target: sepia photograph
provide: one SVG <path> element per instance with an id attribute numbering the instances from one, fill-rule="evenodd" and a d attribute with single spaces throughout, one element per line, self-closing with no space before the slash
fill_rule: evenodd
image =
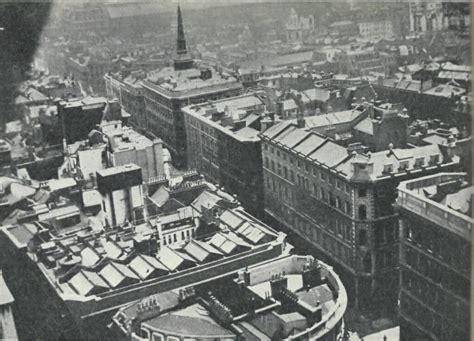
<path id="1" fill-rule="evenodd" d="M 471 0 L 335 0 L 0 0 L 0 340 L 49 341 L 468 341 L 474 339 L 472 260 L 474 190 L 472 167 Z"/>

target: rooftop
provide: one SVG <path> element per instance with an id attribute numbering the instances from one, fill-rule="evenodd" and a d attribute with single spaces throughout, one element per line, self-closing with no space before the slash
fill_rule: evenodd
<path id="1" fill-rule="evenodd" d="M 467 178 L 465 173 L 440 173 L 423 177 L 412 180 L 402 182 L 398 187 L 399 194 L 397 200 L 397 205 L 402 208 L 410 211 L 438 225 L 455 233 L 469 241 L 471 240 L 471 232 L 474 221 L 471 217 L 473 210 L 474 187 L 467 182 Z"/>
<path id="2" fill-rule="evenodd" d="M 167 67 L 162 69 L 149 72 L 146 79 L 142 82 L 144 86 L 152 90 L 159 91 L 170 97 L 176 97 L 200 95 L 208 92 L 212 92 L 218 89 L 222 90 L 227 89 L 238 89 L 243 87 L 236 78 L 225 73 L 219 73 L 214 69 L 205 69 L 192 68 L 178 71 L 171 67 Z"/>
<path id="3" fill-rule="evenodd" d="M 240 141 L 258 141 L 259 127 L 258 123 L 265 108 L 264 101 L 256 94 L 247 94 L 239 96 L 198 105 L 191 105 L 182 109 L 184 113 L 202 121 L 211 126 L 231 136 Z"/>
<path id="4" fill-rule="evenodd" d="M 179 288 L 142 299 L 120 309 L 113 318 L 114 323 L 125 333 L 134 333 L 141 329 L 159 330 L 166 334 L 193 337 L 226 337 L 233 338 L 240 336 L 249 339 L 269 340 L 278 335 L 282 339 L 319 338 L 335 327 L 344 314 L 347 304 L 347 295 L 342 283 L 332 269 L 325 264 L 314 260 L 311 256 L 287 256 L 250 267 L 239 272 L 237 276 L 229 276 L 204 280 L 191 286 Z M 127 327 L 132 319 L 138 322 L 130 331 Z M 266 323 L 262 321 L 274 321 L 274 323 Z"/>
<path id="5" fill-rule="evenodd" d="M 352 152 L 330 139 L 322 136 L 308 128 L 299 128 L 291 121 L 286 121 L 276 124 L 260 134 L 262 138 L 286 150 L 290 150 L 299 156 L 324 167 L 347 179 L 355 179 L 359 176 L 354 164 L 365 164 L 367 168 L 366 181 L 376 181 L 382 178 L 400 175 L 410 172 L 420 172 L 423 168 L 433 169 L 444 164 L 445 160 L 444 149 L 450 147 L 448 143 L 444 145 L 429 145 L 410 148 L 393 148 L 388 150 L 367 154 Z M 459 162 L 459 156 L 454 156 L 452 160 L 445 162 L 449 164 Z"/>
<path id="6" fill-rule="evenodd" d="M 134 164 L 127 164 L 125 165 L 117 166 L 99 170 L 98 169 L 97 174 L 103 177 L 111 176 L 113 175 L 127 173 L 133 171 L 140 170 L 142 169 L 138 166 Z"/>

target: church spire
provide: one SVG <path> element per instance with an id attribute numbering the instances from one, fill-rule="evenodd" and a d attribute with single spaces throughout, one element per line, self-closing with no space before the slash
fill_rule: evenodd
<path id="1" fill-rule="evenodd" d="M 184 32 L 182 15 L 180 7 L 178 4 L 177 11 L 177 55 L 174 61 L 174 66 L 175 70 L 185 70 L 193 67 L 194 63 L 188 54 Z"/>
<path id="2" fill-rule="evenodd" d="M 178 54 L 182 54 L 187 53 L 186 42 L 184 32 L 181 10 L 179 5 L 178 4 L 177 11 L 177 52 Z"/>

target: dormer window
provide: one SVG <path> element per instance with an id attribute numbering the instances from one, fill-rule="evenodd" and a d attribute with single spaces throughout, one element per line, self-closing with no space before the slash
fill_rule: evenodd
<path id="1" fill-rule="evenodd" d="M 424 158 L 422 157 L 418 158 L 415 159 L 415 165 L 413 166 L 418 167 L 422 167 L 424 164 Z"/>
<path id="2" fill-rule="evenodd" d="M 438 164 L 440 159 L 438 154 L 434 154 L 436 155 L 431 155 L 430 158 L 430 164 Z"/>
<path id="3" fill-rule="evenodd" d="M 393 172 L 393 164 L 385 164 L 384 167 L 383 172 L 384 174 L 388 174 Z"/>
<path id="4" fill-rule="evenodd" d="M 404 170 L 408 169 L 409 164 L 408 161 L 401 161 L 399 165 L 399 169 L 400 171 L 404 171 Z"/>

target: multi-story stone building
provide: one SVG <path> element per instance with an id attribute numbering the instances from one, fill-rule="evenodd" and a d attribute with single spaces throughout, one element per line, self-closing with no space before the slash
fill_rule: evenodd
<path id="1" fill-rule="evenodd" d="M 359 76 L 362 75 L 367 75 L 370 73 L 374 73 L 385 74 L 385 68 L 379 52 L 371 48 L 363 48 L 351 47 L 351 48 L 342 50 L 335 55 L 335 59 L 340 73 Z"/>
<path id="2" fill-rule="evenodd" d="M 367 21 L 359 22 L 358 25 L 359 29 L 359 33 L 363 38 L 367 39 L 388 38 L 394 35 L 393 27 L 393 23 L 388 20 L 383 20 L 381 21 Z"/>
<path id="3" fill-rule="evenodd" d="M 57 128 L 62 130 L 62 137 L 69 144 L 79 141 L 86 140 L 90 131 L 100 124 L 103 119 L 122 119 L 121 105 L 115 100 L 108 100 L 103 97 L 86 97 L 81 99 L 72 99 L 60 101 L 57 105 L 58 116 L 59 120 L 55 124 Z"/>
<path id="4" fill-rule="evenodd" d="M 388 149 L 375 152 L 363 152 L 359 143 L 344 147 L 304 126 L 305 120 L 302 116 L 296 121 L 287 121 L 276 124 L 261 133 L 265 203 L 265 213 L 308 241 L 326 256 L 329 262 L 343 269 L 354 290 L 350 296 L 354 297 L 357 305 L 363 308 L 369 303 L 388 302 L 388 306 L 395 306 L 398 281 L 398 220 L 393 205 L 396 195 L 396 187 L 400 181 L 446 170 L 458 169 L 459 157 L 455 155 L 455 141 L 442 145 L 428 145 L 412 148 L 394 148 L 392 143 Z"/>
<path id="5" fill-rule="evenodd" d="M 142 82 L 144 95 L 148 130 L 161 138 L 170 151 L 176 164 L 180 166 L 186 166 L 186 136 L 183 115 L 181 108 L 187 105 L 239 95 L 243 89 L 241 83 L 234 77 L 223 72 L 218 72 L 212 68 L 197 67 L 188 53 L 184 33 L 181 11 L 178 6 L 178 28 L 177 53 L 173 66 L 149 73 L 147 78 Z"/>
<path id="6" fill-rule="evenodd" d="M 463 173 L 442 173 L 400 183 L 398 189 L 397 205 L 400 215 L 400 340 L 469 340 L 470 310 L 471 247 L 473 222 L 472 215 L 472 202 L 474 187 L 467 183 L 468 177 Z"/>
<path id="7" fill-rule="evenodd" d="M 263 189 L 262 184 L 260 139 L 258 135 L 260 132 L 262 115 L 265 111 L 265 107 L 262 93 L 256 93 L 239 96 L 199 105 L 193 105 L 183 108 L 187 139 L 187 151 L 188 167 L 196 169 L 214 183 L 218 183 L 231 193 L 236 194 L 241 202 L 252 213 L 260 216 L 263 212 Z"/>
<path id="8" fill-rule="evenodd" d="M 117 98 L 122 107 L 123 110 L 130 115 L 129 123 L 140 129 L 147 129 L 147 122 L 145 112 L 145 103 L 142 91 L 141 80 L 146 77 L 146 73 L 142 70 L 127 72 L 126 75 L 120 72 L 113 74 L 106 74 L 104 77 L 106 88 L 108 98 Z"/>
<path id="9" fill-rule="evenodd" d="M 290 15 L 286 24 L 286 32 L 287 42 L 292 43 L 297 42 L 301 42 L 313 33 L 315 28 L 314 17 L 313 15 L 309 15 L 308 17 L 298 16 L 297 12 L 292 7 Z"/>
<path id="10" fill-rule="evenodd" d="M 165 176 L 164 163 L 164 154 L 161 139 L 151 140 L 145 136 L 138 133 L 129 127 L 123 127 L 121 121 L 108 121 L 101 123 L 100 129 L 107 142 L 107 160 L 109 166 L 118 166 L 133 163 L 141 167 L 144 182 L 148 182 L 154 178 Z"/>
<path id="11" fill-rule="evenodd" d="M 410 2 L 409 7 L 410 31 L 415 32 L 432 32 L 441 30 L 447 28 L 447 21 L 444 17 L 443 3 L 440 1 L 425 2 L 419 1 Z"/>

